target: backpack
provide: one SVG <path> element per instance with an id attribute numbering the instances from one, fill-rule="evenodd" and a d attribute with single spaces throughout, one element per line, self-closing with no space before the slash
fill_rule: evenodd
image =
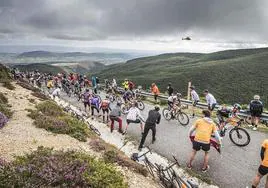
<path id="1" fill-rule="evenodd" d="M 103 100 L 101 106 L 102 109 L 107 109 L 109 105 L 109 101 L 105 100 Z"/>
<path id="2" fill-rule="evenodd" d="M 263 105 L 261 101 L 253 100 L 252 102 L 251 100 L 250 107 L 250 111 L 255 112 L 257 112 L 262 113 L 263 109 Z"/>

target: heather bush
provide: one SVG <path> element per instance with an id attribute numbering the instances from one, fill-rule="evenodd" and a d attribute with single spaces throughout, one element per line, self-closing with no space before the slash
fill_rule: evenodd
<path id="1" fill-rule="evenodd" d="M 48 148 L 39 147 L 36 151 L 21 157 L 16 157 L 15 161 L 10 163 L 0 160 L 0 187 L 45 187 L 49 186 L 58 187 L 109 187 L 124 188 L 128 186 L 124 182 L 122 174 L 115 169 L 114 165 L 105 163 L 104 161 L 98 160 L 90 156 L 83 153 L 72 151 L 62 152 L 64 151 L 54 151 Z"/>
<path id="2" fill-rule="evenodd" d="M 6 117 L 11 118 L 11 117 L 13 113 L 10 109 L 10 105 L 8 104 L 8 100 L 6 96 L 2 93 L 0 91 L 0 112 L 2 112 Z"/>
<path id="3" fill-rule="evenodd" d="M 70 116 L 64 112 L 63 111 L 57 104 L 51 101 L 47 101 L 37 104 L 36 106 L 36 110 L 27 110 L 31 113 L 28 116 L 35 120 L 34 123 L 38 128 L 43 128 L 47 130 L 48 131 L 58 134 L 67 134 L 74 138 L 75 138 L 80 141 L 87 141 L 87 137 L 92 136 L 93 134 L 88 128 L 86 124 L 79 120 Z"/>
<path id="4" fill-rule="evenodd" d="M 8 100 L 6 96 L 1 92 L 0 93 L 0 103 L 3 104 L 7 104 L 8 102 Z"/>

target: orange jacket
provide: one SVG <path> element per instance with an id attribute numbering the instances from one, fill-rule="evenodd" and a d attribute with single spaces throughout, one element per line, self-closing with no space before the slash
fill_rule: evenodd
<path id="1" fill-rule="evenodd" d="M 151 89 L 152 93 L 155 94 L 159 95 L 160 93 L 160 92 L 157 86 L 155 84 Z"/>

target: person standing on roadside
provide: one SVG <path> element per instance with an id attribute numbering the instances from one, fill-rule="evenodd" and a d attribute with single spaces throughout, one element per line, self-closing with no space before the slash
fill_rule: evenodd
<path id="1" fill-rule="evenodd" d="M 160 93 L 159 89 L 158 88 L 155 83 L 152 83 L 151 87 L 151 91 L 154 96 L 154 99 L 157 104 L 157 99 Z"/>
<path id="2" fill-rule="evenodd" d="M 203 110 L 202 112 L 204 116 L 203 118 L 198 119 L 195 123 L 191 128 L 189 132 L 189 136 L 191 136 L 195 131 L 195 137 L 192 144 L 193 144 L 193 148 L 190 159 L 187 165 L 187 167 L 191 169 L 192 167 L 192 163 L 194 159 L 197 152 L 201 149 L 205 152 L 204 162 L 203 164 L 202 171 L 205 172 L 209 169 L 209 167 L 208 163 L 209 157 L 210 143 L 211 135 L 214 134 L 217 140 L 221 145 L 221 139 L 217 130 L 217 128 L 215 124 L 211 118 L 211 112 L 208 110 Z"/>
<path id="3" fill-rule="evenodd" d="M 87 105 L 90 111 L 90 99 L 91 95 L 89 89 L 87 88 L 86 90 L 82 95 L 84 105 L 85 111 L 86 113 L 87 111 Z"/>
<path id="4" fill-rule="evenodd" d="M 195 108 L 196 106 L 200 100 L 199 96 L 195 90 L 195 87 L 193 86 L 191 86 L 190 89 L 191 98 L 192 102 L 192 118 L 196 117 L 195 116 Z"/>
<path id="5" fill-rule="evenodd" d="M 262 177 L 268 174 L 268 139 L 265 139 L 262 144 L 261 150 L 260 153 L 261 159 L 262 161 L 260 166 L 259 166 L 257 174 L 254 179 L 252 184 L 252 188 L 257 188 L 258 185 Z M 266 178 L 266 182 L 265 187 L 266 188 L 268 187 L 268 175 Z"/>
<path id="6" fill-rule="evenodd" d="M 114 128 L 114 121 L 117 121 L 119 123 L 119 127 L 118 131 L 119 133 L 123 133 L 122 126 L 122 118 L 120 117 L 121 115 L 121 108 L 120 110 L 121 103 L 117 103 L 117 104 L 111 111 L 110 116 L 109 116 L 111 121 L 111 125 L 110 129 L 111 133 L 113 132 Z"/>
<path id="7" fill-rule="evenodd" d="M 173 94 L 174 90 L 171 85 L 171 83 L 169 83 L 167 88 L 168 96 L 171 96 Z"/>
<path id="8" fill-rule="evenodd" d="M 214 96 L 210 93 L 209 92 L 208 90 L 204 90 L 204 95 L 205 95 L 208 107 L 208 109 L 212 112 L 216 106 L 217 102 Z"/>
<path id="9" fill-rule="evenodd" d="M 253 127 L 254 132 L 257 128 L 261 115 L 263 112 L 263 104 L 260 100 L 260 96 L 259 95 L 255 95 L 253 100 L 251 101 L 249 106 L 251 115 L 251 124 Z"/>
<path id="10" fill-rule="evenodd" d="M 152 130 L 152 143 L 154 143 L 156 139 L 155 137 L 156 133 L 156 124 L 159 124 L 161 119 L 161 116 L 159 112 L 160 108 L 158 105 L 156 105 L 154 110 L 150 110 L 149 113 L 148 117 L 145 123 L 144 132 L 142 136 L 142 138 L 139 146 L 139 150 L 141 150 L 142 149 L 147 136 L 150 129 Z"/>

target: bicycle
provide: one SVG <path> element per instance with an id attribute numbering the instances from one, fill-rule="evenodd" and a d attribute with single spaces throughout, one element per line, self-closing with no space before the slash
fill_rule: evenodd
<path id="1" fill-rule="evenodd" d="M 145 165 L 145 166 L 149 172 L 154 178 L 155 176 L 155 174 L 157 171 L 158 170 L 156 165 L 150 162 L 146 155 L 149 153 L 152 153 L 150 148 L 148 147 L 147 146 L 148 150 L 148 151 L 139 156 L 139 154 L 138 153 L 134 153 L 131 155 L 131 159 L 136 162 L 139 162 L 139 159 L 143 157 L 144 157 L 143 161 Z"/>
<path id="2" fill-rule="evenodd" d="M 241 125 L 244 120 L 242 119 L 241 119 L 238 121 L 237 121 L 233 118 L 228 118 L 224 123 L 224 125 L 222 129 L 220 131 L 222 137 L 224 137 L 227 130 L 228 129 L 227 124 L 231 124 L 233 126 L 229 132 L 229 137 L 231 141 L 231 142 L 240 147 L 242 147 L 247 146 L 250 142 L 251 139 L 249 134 L 246 129 L 242 128 Z M 246 138 L 245 141 L 245 142 L 240 143 L 238 142 L 244 138 Z M 220 130 L 220 125 L 217 121 L 216 124 Z"/>
<path id="3" fill-rule="evenodd" d="M 166 120 L 171 121 L 169 120 L 174 119 L 178 120 L 178 121 L 181 125 L 185 126 L 189 124 L 189 117 L 184 111 L 183 113 L 180 107 L 176 110 L 176 112 L 174 112 L 175 110 L 174 109 L 164 108 L 162 111 L 163 116 Z"/>

